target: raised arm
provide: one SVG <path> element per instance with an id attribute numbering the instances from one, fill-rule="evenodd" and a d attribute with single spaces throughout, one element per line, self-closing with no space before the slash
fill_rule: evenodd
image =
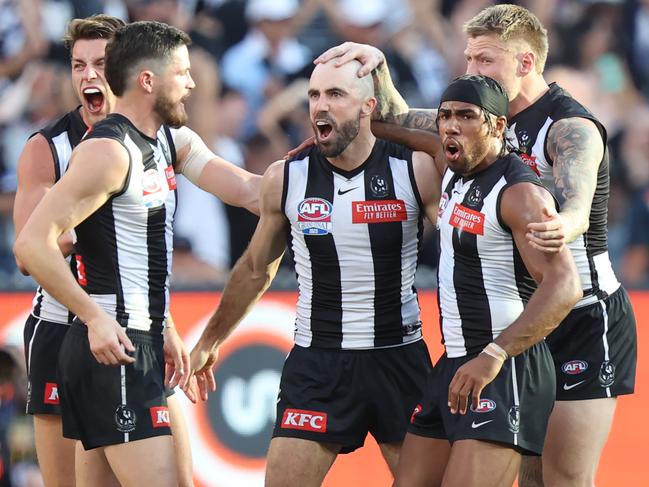
<path id="1" fill-rule="evenodd" d="M 502 195 L 500 210 L 503 221 L 511 230 L 516 246 L 527 269 L 538 285 L 522 313 L 494 341 L 509 358 L 518 355 L 540 341 L 559 325 L 582 295 L 578 273 L 572 255 L 567 247 L 556 253 L 542 253 L 526 243 L 525 236 L 529 222 L 539 221 L 544 211 L 553 206 L 553 201 L 549 193 L 544 189 L 531 183 L 520 183 L 507 188 Z M 470 394 L 474 408 L 478 406 L 482 389 L 497 376 L 506 357 L 495 358 L 490 354 L 484 352 L 459 368 L 449 387 L 449 404 L 452 413 L 459 411 L 463 415 L 468 407 L 467 398 Z"/>
<path id="2" fill-rule="evenodd" d="M 191 354 L 191 367 L 197 378 L 202 400 L 206 400 L 208 389 L 214 390 L 215 386 L 212 368 L 216 361 L 219 347 L 267 289 L 275 275 L 286 246 L 285 228 L 288 223 L 282 211 L 281 203 L 284 161 L 278 161 L 269 167 L 262 180 L 261 193 L 261 213 L 259 222 L 248 248 L 234 266 L 218 307 L 208 322 Z"/>
<path id="3" fill-rule="evenodd" d="M 548 154 L 553 162 L 553 173 L 556 189 L 556 194 L 560 207 L 559 214 L 549 219 L 539 220 L 529 226 L 528 238 L 533 245 L 546 248 L 546 251 L 552 251 L 564 243 L 572 242 L 588 229 L 591 206 L 597 183 L 598 170 L 604 154 L 604 145 L 600 134 L 594 122 L 585 118 L 573 117 L 560 120 L 554 123 L 549 131 L 546 145 Z"/>
<path id="4" fill-rule="evenodd" d="M 27 220 L 39 202 L 54 184 L 55 180 L 55 170 L 53 156 L 47 141 L 42 135 L 38 134 L 28 140 L 19 158 L 17 171 L 18 179 L 18 185 L 14 202 L 13 219 L 15 235 L 19 235 Z M 58 241 L 61 252 L 66 256 L 72 252 L 73 242 L 73 235 L 71 231 L 63 234 Z M 16 259 L 17 266 L 24 275 L 28 273 L 20 261 Z"/>
<path id="5" fill-rule="evenodd" d="M 51 188 L 36 207 L 20 232 L 14 247 L 16 257 L 39 284 L 88 326 L 91 350 L 99 362 L 105 364 L 129 363 L 135 360 L 126 355 L 119 345 L 124 344 L 129 351 L 133 346 L 121 327 L 102 310 L 96 302 L 91 299 L 77 283 L 61 253 L 57 241 L 60 236 L 72 229 L 104 204 L 112 194 L 122 189 L 127 177 L 129 165 L 128 154 L 118 142 L 105 139 L 94 139 L 81 143 L 73 152 L 68 170 L 58 183 Z"/>
<path id="6" fill-rule="evenodd" d="M 262 178 L 239 167 L 214 154 L 197 134 L 186 126 L 174 131 L 174 142 L 176 146 L 177 159 L 176 172 L 183 174 L 194 184 L 217 197 L 227 204 L 245 208 L 258 215 L 259 211 L 259 189 Z"/>

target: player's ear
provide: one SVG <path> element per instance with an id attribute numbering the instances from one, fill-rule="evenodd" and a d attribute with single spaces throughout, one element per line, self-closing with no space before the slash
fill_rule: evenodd
<path id="1" fill-rule="evenodd" d="M 375 109 L 378 103 L 377 99 L 374 97 L 368 97 L 363 103 L 361 107 L 361 117 L 366 117 L 371 116 L 371 115 Z"/>
<path id="2" fill-rule="evenodd" d="M 153 93 L 153 79 L 156 75 L 150 70 L 142 70 L 138 75 L 137 79 L 138 85 L 144 89 L 148 93 Z"/>
<path id="3" fill-rule="evenodd" d="M 534 71 L 535 67 L 536 57 L 533 51 L 528 51 L 520 54 L 519 57 L 519 62 L 518 71 L 521 76 L 525 76 L 533 71 Z"/>

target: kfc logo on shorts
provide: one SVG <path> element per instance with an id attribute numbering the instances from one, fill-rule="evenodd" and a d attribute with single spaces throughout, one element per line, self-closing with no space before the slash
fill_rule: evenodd
<path id="1" fill-rule="evenodd" d="M 573 360 L 563 364 L 561 368 L 562 372 L 566 374 L 573 375 L 581 374 L 582 372 L 586 371 L 588 367 L 588 363 L 582 360 Z"/>
<path id="2" fill-rule="evenodd" d="M 485 215 L 477 211 L 468 208 L 456 203 L 453 209 L 449 222 L 452 226 L 456 228 L 461 232 L 466 232 L 478 235 L 484 235 L 484 227 Z"/>
<path id="3" fill-rule="evenodd" d="M 320 198 L 308 198 L 301 201 L 298 206 L 298 210 L 297 223 L 300 230 L 304 235 L 324 235 L 330 233 L 332 229 L 331 217 L 333 210 L 333 205 L 327 200 Z"/>
<path id="4" fill-rule="evenodd" d="M 166 427 L 170 427 L 170 417 L 169 412 L 167 407 L 162 406 L 158 407 L 151 407 L 150 412 L 152 423 L 154 428 Z"/>
<path id="5" fill-rule="evenodd" d="M 322 412 L 292 409 L 286 409 L 282 418 L 281 427 L 285 429 L 292 429 L 310 431 L 323 433 L 327 431 L 327 414 Z"/>
<path id="6" fill-rule="evenodd" d="M 46 404 L 59 405 L 59 399 L 57 383 L 45 383 L 44 397 L 43 402 Z"/>
<path id="7" fill-rule="evenodd" d="M 363 223 L 375 223 L 398 222 L 407 220 L 407 214 L 406 205 L 403 200 L 383 200 L 379 201 L 356 201 L 352 202 L 352 223 L 356 224 Z"/>
<path id="8" fill-rule="evenodd" d="M 127 433 L 135 430 L 136 426 L 136 420 L 137 420 L 135 412 L 130 408 L 124 405 L 117 406 L 114 416 L 114 418 L 116 425 L 117 430 L 123 433 Z"/>
<path id="9" fill-rule="evenodd" d="M 481 398 L 477 408 L 473 408 L 473 404 L 470 408 L 470 410 L 476 413 L 487 413 L 495 410 L 497 406 L 495 401 L 487 398 Z"/>

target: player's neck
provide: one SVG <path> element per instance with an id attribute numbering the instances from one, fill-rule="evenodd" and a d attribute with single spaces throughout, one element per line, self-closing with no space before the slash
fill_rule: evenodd
<path id="1" fill-rule="evenodd" d="M 160 118 L 155 112 L 152 105 L 147 98 L 138 97 L 127 94 L 118 98 L 113 113 L 121 114 L 125 117 L 141 132 L 154 140 L 162 122 Z"/>
<path id="2" fill-rule="evenodd" d="M 376 140 L 375 136 L 368 130 L 364 134 L 362 130 L 358 135 L 338 157 L 328 157 L 327 160 L 336 167 L 345 171 L 352 171 L 364 163 L 370 156 Z"/>
<path id="3" fill-rule="evenodd" d="M 528 79 L 522 84 L 521 89 L 518 95 L 515 99 L 510 101 L 509 108 L 508 118 L 511 118 L 524 110 L 533 104 L 545 94 L 549 90 L 549 86 L 542 75 L 536 75 L 534 76 L 528 76 Z"/>

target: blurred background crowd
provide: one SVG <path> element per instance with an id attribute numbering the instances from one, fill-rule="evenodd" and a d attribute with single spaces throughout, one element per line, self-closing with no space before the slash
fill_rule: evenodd
<path id="1" fill-rule="evenodd" d="M 128 20 L 158 20 L 170 23 L 192 34 L 192 72 L 197 84 L 188 103 L 189 124 L 221 157 L 261 175 L 267 166 L 311 134 L 306 99 L 306 88 L 314 57 L 344 39 L 375 45 L 385 51 L 395 82 L 411 106 L 436 107 L 445 83 L 465 70 L 462 23 L 493 1 L 485 0 L 0 0 L 0 289 L 32 289 L 33 281 L 18 274 L 11 253 L 12 235 L 11 214 L 16 181 L 16 160 L 29 134 L 77 105 L 69 79 L 69 56 L 60 41 L 69 19 L 103 12 Z M 559 82 L 596 114 L 608 129 L 612 178 L 609 220 L 611 256 L 620 278 L 631 288 L 649 286 L 649 0 L 530 0 L 519 2 L 537 14 L 548 29 L 551 45 L 545 79 Z M 173 279 L 175 289 L 215 288 L 222 284 L 228 271 L 245 248 L 257 219 L 243 210 L 230 207 L 181 180 Z M 434 286 L 435 253 L 433 231 L 427 245 L 423 246 L 418 284 L 424 287 Z M 292 286 L 292 271 L 276 282 L 280 286 Z"/>
<path id="2" fill-rule="evenodd" d="M 77 105 L 69 77 L 69 55 L 60 40 L 70 19 L 102 12 L 128 20 L 162 20 L 192 34 L 192 73 L 197 85 L 187 104 L 189 124 L 221 157 L 261 175 L 267 166 L 312 134 L 305 95 L 314 57 L 343 40 L 373 44 L 385 51 L 395 83 L 411 106 L 435 107 L 447 82 L 465 71 L 463 22 L 493 1 L 486 0 L 0 0 L 0 291 L 33 289 L 34 283 L 17 271 L 10 248 L 14 238 L 11 220 L 18 156 L 30 134 Z M 619 277 L 630 288 L 649 288 L 649 0 L 531 0 L 519 2 L 537 14 L 549 31 L 550 49 L 545 80 L 558 82 L 595 113 L 608 129 L 611 160 L 611 197 L 609 205 L 610 253 Z M 179 185 L 180 204 L 177 212 L 173 282 L 174 289 L 213 289 L 221 287 L 231 266 L 243 252 L 256 224 L 256 217 L 241 209 L 229 207 L 180 178 Z M 12 464 L 34 455 L 27 421 L 12 421 L 14 411 L 20 410 L 24 391 L 17 390 L 20 360 L 0 351 L 0 458 L 0 471 L 8 462 L 7 443 L 12 445 Z M 434 287 L 435 235 L 429 228 L 427 244 L 423 246 L 418 286 Z M 12 473 L 14 486 L 41 486 L 38 471 L 27 461 Z M 293 287 L 293 273 L 287 265 L 276 281 L 276 287 Z"/>

